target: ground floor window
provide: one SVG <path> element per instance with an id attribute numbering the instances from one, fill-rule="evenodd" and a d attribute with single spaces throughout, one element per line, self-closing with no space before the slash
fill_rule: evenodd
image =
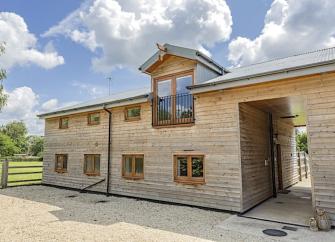
<path id="1" fill-rule="evenodd" d="M 144 155 L 123 155 L 122 164 L 122 177 L 126 178 L 135 179 L 140 179 L 144 178 Z"/>
<path id="2" fill-rule="evenodd" d="M 86 175 L 93 176 L 99 176 L 100 174 L 100 155 L 98 154 L 87 154 L 85 155 L 84 156 L 84 172 Z"/>
<path id="3" fill-rule="evenodd" d="M 202 155 L 175 155 L 174 158 L 174 180 L 177 182 L 185 183 L 190 184 L 201 184 L 205 183 L 204 172 L 204 156 Z"/>
<path id="4" fill-rule="evenodd" d="M 67 165 L 68 155 L 66 154 L 56 154 L 55 157 L 55 171 L 59 173 L 62 173 L 67 172 Z"/>

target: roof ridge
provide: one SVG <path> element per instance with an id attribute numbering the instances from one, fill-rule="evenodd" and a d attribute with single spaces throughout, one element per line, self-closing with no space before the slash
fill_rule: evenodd
<path id="1" fill-rule="evenodd" d="M 229 68 L 228 70 L 234 70 L 247 67 L 253 66 L 266 63 L 272 62 L 274 61 L 287 59 L 293 57 L 305 55 L 309 54 L 323 51 L 333 49 L 335 49 L 335 46 L 331 47 L 329 47 L 305 52 L 292 55 L 289 56 L 276 58 L 265 61 L 263 61 L 251 64 L 246 65 L 233 68 Z"/>

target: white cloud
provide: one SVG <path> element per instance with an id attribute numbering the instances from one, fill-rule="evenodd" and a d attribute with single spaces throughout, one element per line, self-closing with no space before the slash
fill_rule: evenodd
<path id="1" fill-rule="evenodd" d="M 6 92 L 9 96 L 7 105 L 4 108 L 0 116 L 0 123 L 5 124 L 13 120 L 25 122 L 29 131 L 29 133 L 34 134 L 43 134 L 43 121 L 39 120 L 36 116 L 37 112 L 36 108 L 38 107 L 39 101 L 39 96 L 29 87 L 24 86 L 15 89 L 11 92 Z"/>
<path id="2" fill-rule="evenodd" d="M 50 111 L 55 109 L 58 108 L 58 100 L 54 98 L 52 99 L 51 99 L 45 102 L 41 105 L 42 110 L 45 111 Z"/>
<path id="3" fill-rule="evenodd" d="M 224 0 L 159 0 L 155 1 L 149 0 L 139 0 L 141 1 L 127 0 L 120 1 L 112 0 L 92 0 L 86 2 L 78 9 L 72 13 L 57 25 L 49 29 L 43 36 L 53 36 L 59 34 L 64 35 L 92 50 L 102 54 L 92 60 L 93 68 L 98 71 L 109 72 L 115 67 L 132 66 L 138 66 L 152 53 L 155 42 L 176 44 L 193 48 L 204 49 L 208 46 L 212 46 L 216 43 L 222 42 L 228 40 L 231 33 L 232 19 L 230 9 Z"/>
<path id="4" fill-rule="evenodd" d="M 78 89 L 80 94 L 87 94 L 91 97 L 89 98 L 96 98 L 104 96 L 106 96 L 108 93 L 107 87 L 102 87 L 102 86 L 85 83 L 77 81 L 72 82 L 72 86 Z"/>
<path id="5" fill-rule="evenodd" d="M 335 0 L 298 0 L 274 0 L 266 15 L 262 32 L 258 37 L 252 40 L 244 37 L 238 37 L 232 41 L 229 46 L 229 60 L 235 65 L 243 65 L 261 61 L 290 55 L 335 45 L 335 13 L 334 15 L 335 4 Z"/>
<path id="6" fill-rule="evenodd" d="M 16 65 L 20 65 L 35 64 L 43 68 L 48 69 L 55 67 L 64 63 L 64 58 L 56 52 L 51 44 L 47 45 L 44 52 L 40 51 L 36 49 L 37 39 L 33 34 L 29 32 L 27 25 L 22 17 L 14 13 L 4 12 L 0 12 L 0 42 L 4 41 L 6 44 L 6 49 L 5 54 L 0 57 L 0 67 L 8 69 Z"/>
<path id="7" fill-rule="evenodd" d="M 24 87 L 19 87 L 11 91 L 12 92 L 5 91 L 9 96 L 7 105 L 3 109 L 0 114 L 0 124 L 5 124 L 12 121 L 23 121 L 26 125 L 30 134 L 43 135 L 44 131 L 44 121 L 39 119 L 37 116 L 37 114 L 51 111 L 65 106 L 69 106 L 79 103 L 77 102 L 69 102 L 60 104 L 58 100 L 54 98 L 46 101 L 42 103 L 40 101 L 39 95 L 34 92 L 30 87 L 22 86 Z"/>

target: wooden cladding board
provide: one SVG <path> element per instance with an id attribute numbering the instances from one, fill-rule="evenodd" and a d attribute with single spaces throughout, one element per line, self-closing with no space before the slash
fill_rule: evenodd
<path id="1" fill-rule="evenodd" d="M 243 211 L 248 209 L 269 198 L 272 194 L 272 182 L 269 149 L 269 123 L 268 114 L 262 111 L 244 103 L 240 103 L 239 108 L 240 132 L 241 154 L 242 180 L 243 199 L 242 202 L 242 207 Z"/>
<path id="2" fill-rule="evenodd" d="M 295 131 L 295 127 L 291 124 L 280 119 L 276 119 L 274 122 L 274 133 L 277 134 L 277 144 L 280 144 L 281 150 L 281 159 L 282 179 L 283 189 L 287 188 L 293 185 L 299 181 L 299 169 L 296 148 Z"/>

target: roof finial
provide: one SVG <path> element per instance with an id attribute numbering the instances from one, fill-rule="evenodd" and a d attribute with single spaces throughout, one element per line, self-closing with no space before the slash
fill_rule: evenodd
<path id="1" fill-rule="evenodd" d="M 165 47 L 162 45 L 158 43 L 156 43 L 157 47 L 159 50 L 159 60 L 162 61 L 164 56 L 165 55 L 167 50 L 166 47 Z"/>

